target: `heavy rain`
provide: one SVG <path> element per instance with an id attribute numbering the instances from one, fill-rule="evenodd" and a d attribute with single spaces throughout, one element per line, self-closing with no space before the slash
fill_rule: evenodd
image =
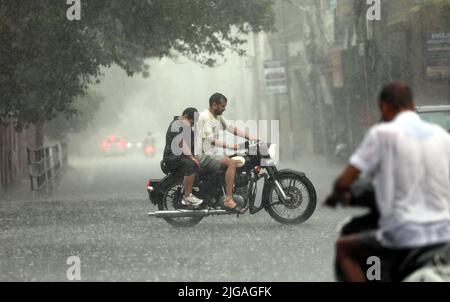
<path id="1" fill-rule="evenodd" d="M 333 191 L 335 182 L 371 128 L 381 121 L 379 93 L 386 84 L 401 81 L 414 91 L 414 110 L 421 118 L 450 132 L 450 0 L 150 0 L 24 0 L 0 0 L 0 281 L 39 281 L 266 282 L 338 282 L 335 266 L 336 244 L 343 226 L 350 218 L 368 212 L 363 208 L 326 207 L 324 203 Z M 215 148 L 228 147 L 227 156 L 213 155 L 206 160 L 204 154 L 180 155 L 193 165 L 188 165 L 167 148 L 170 126 L 176 116 L 189 124 L 189 115 L 183 115 L 186 108 L 197 108 L 193 128 L 209 116 L 227 123 L 212 127 Z M 268 155 L 276 166 L 261 164 L 263 145 L 278 153 Z M 195 183 L 188 185 L 190 168 L 195 175 Z M 253 146 L 259 151 L 254 154 L 245 153 Z M 247 125 L 258 125 L 257 129 L 245 129 Z M 227 187 L 232 172 L 231 192 Z M 220 104 L 227 105 L 222 115 Z"/>

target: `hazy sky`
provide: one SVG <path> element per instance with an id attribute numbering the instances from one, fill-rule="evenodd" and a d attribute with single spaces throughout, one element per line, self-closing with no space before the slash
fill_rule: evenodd
<path id="1" fill-rule="evenodd" d="M 134 136 L 141 137 L 149 130 L 163 134 L 174 115 L 180 115 L 185 108 L 193 106 L 201 110 L 207 109 L 209 97 L 216 92 L 224 93 L 229 100 L 229 107 L 224 115 L 228 118 L 233 120 L 242 119 L 246 120 L 254 118 L 253 111 L 250 107 L 252 101 L 253 81 L 251 70 L 251 57 L 241 57 L 233 53 L 226 53 L 226 61 L 222 60 L 220 66 L 213 68 L 204 67 L 185 58 L 181 57 L 175 59 L 149 60 L 150 70 L 150 78 L 143 78 L 140 74 L 130 78 L 120 68 L 116 67 L 106 70 L 104 78 L 100 84 L 91 89 L 98 92 L 106 98 L 104 102 L 97 122 L 96 129 L 89 131 L 95 136 L 106 136 L 112 133 L 125 136 Z M 102 128 L 101 119 L 105 118 L 105 109 L 109 106 L 118 106 L 121 110 L 121 115 L 114 127 Z"/>

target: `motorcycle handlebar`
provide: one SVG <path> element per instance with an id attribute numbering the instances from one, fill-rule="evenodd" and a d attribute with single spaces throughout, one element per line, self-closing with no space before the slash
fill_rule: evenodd
<path id="1" fill-rule="evenodd" d="M 238 150 L 244 150 L 248 151 L 250 148 L 254 148 L 258 147 L 261 142 L 262 141 L 256 140 L 258 141 L 245 141 L 244 143 L 238 144 Z"/>

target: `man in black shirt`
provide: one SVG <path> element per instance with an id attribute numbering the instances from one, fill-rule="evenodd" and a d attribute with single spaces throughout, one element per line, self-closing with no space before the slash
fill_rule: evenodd
<path id="1" fill-rule="evenodd" d="M 187 108 L 183 113 L 181 117 L 175 117 L 168 129 L 166 135 L 166 145 L 164 151 L 163 160 L 166 166 L 172 171 L 176 171 L 184 176 L 184 196 L 181 204 L 188 206 L 189 205 L 197 206 L 200 205 L 203 201 L 192 194 L 192 190 L 200 163 L 194 156 L 194 137 L 192 129 L 195 121 L 195 115 L 199 111 L 194 108 Z"/>

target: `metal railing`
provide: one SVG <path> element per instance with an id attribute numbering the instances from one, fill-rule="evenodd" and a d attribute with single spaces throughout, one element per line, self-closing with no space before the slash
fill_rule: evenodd
<path id="1" fill-rule="evenodd" d="M 67 143 L 63 143 L 55 145 L 41 148 L 27 148 L 29 170 L 31 191 L 40 191 L 44 190 L 48 193 L 52 192 L 56 183 L 60 177 L 64 169 L 67 165 L 68 160 L 67 147 Z"/>

